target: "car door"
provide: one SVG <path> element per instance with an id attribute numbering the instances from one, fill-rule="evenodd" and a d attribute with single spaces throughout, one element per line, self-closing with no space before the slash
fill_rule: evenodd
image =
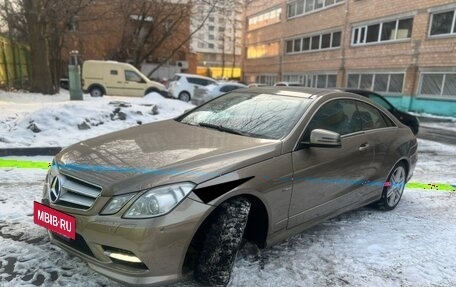
<path id="1" fill-rule="evenodd" d="M 372 163 L 374 156 L 374 150 L 368 143 L 361 124 L 359 117 L 356 117 L 357 107 L 353 100 L 337 99 L 326 103 L 316 112 L 305 129 L 301 142 L 302 147 L 292 152 L 293 170 L 293 187 L 292 198 L 290 203 L 288 228 L 307 222 L 322 219 L 337 213 L 342 209 L 356 202 L 357 193 L 364 189 L 363 183 L 366 179 L 364 168 Z M 324 129 L 336 132 L 341 135 L 341 147 L 337 148 L 317 147 L 310 147 L 305 145 L 310 142 L 310 134 L 313 129 Z"/>
<path id="2" fill-rule="evenodd" d="M 125 69 L 124 72 L 125 79 L 124 84 L 124 91 L 123 95 L 128 96 L 144 96 L 146 87 L 146 83 L 138 73 L 132 70 Z"/>
<path id="3" fill-rule="evenodd" d="M 397 129 L 394 123 L 382 112 L 374 106 L 364 102 L 357 101 L 357 114 L 354 115 L 361 120 L 362 128 L 366 137 L 369 146 L 373 148 L 374 152 L 374 159 L 372 163 L 365 168 L 364 172 L 366 175 L 367 181 L 366 188 L 363 192 L 359 194 L 360 200 L 367 201 L 371 198 L 380 196 L 384 182 L 391 166 L 385 166 L 385 162 L 388 162 L 386 157 L 390 146 L 396 137 Z"/>
<path id="4" fill-rule="evenodd" d="M 105 69 L 105 86 L 107 95 L 122 95 L 124 91 L 124 86 L 123 73 L 121 68 L 117 67 L 108 67 L 107 72 Z"/>

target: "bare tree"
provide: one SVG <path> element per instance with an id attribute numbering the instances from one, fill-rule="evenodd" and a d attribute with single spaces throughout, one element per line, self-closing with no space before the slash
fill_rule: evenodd
<path id="1" fill-rule="evenodd" d="M 30 47 L 31 53 L 31 69 L 30 91 L 46 94 L 55 94 L 59 88 L 59 81 L 61 69 L 60 65 L 61 61 L 61 50 L 64 38 L 70 21 L 86 7 L 90 4 L 91 0 L 20 0 L 12 1 L 4 0 L 0 9 L 2 11 L 0 16 L 8 23 L 9 30 L 21 33 Z"/>
<path id="2" fill-rule="evenodd" d="M 152 1 L 144 0 L 136 0 L 132 1 L 118 1 L 117 4 L 123 18 L 124 22 L 120 47 L 113 57 L 115 59 L 124 61 L 131 60 L 135 66 L 139 67 L 143 62 L 152 59 L 159 64 L 147 76 L 151 76 L 162 64 L 166 63 L 175 56 L 179 52 L 185 53 L 188 49 L 188 42 L 195 33 L 202 28 L 208 18 L 212 13 L 218 1 L 205 2 L 205 0 L 156 0 Z M 202 18 L 201 22 L 197 27 L 189 28 L 194 6 L 204 2 L 209 4 L 210 8 Z"/>

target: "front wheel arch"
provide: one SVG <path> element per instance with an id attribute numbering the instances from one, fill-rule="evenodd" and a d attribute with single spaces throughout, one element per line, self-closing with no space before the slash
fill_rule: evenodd
<path id="1" fill-rule="evenodd" d="M 159 93 L 159 89 L 152 87 L 151 88 L 147 88 L 144 95 L 146 96 L 148 94 L 152 92 L 154 92 Z"/>
<path id="2" fill-rule="evenodd" d="M 218 206 L 225 202 L 232 200 L 238 197 L 242 197 L 247 199 L 251 202 L 250 212 L 244 236 L 247 240 L 253 242 L 260 248 L 264 248 L 266 245 L 267 236 L 269 228 L 269 218 L 266 206 L 259 198 L 251 194 L 240 194 L 227 198 L 216 205 Z M 203 248 L 202 243 L 204 241 L 206 233 L 210 225 L 213 221 L 216 213 L 217 207 L 216 207 L 202 220 L 195 233 L 187 249 L 182 267 L 182 273 L 185 274 L 194 270 L 202 248 Z"/>

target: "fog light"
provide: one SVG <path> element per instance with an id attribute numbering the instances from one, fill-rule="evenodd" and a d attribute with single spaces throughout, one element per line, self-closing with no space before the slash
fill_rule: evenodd
<path id="1" fill-rule="evenodd" d="M 137 257 L 136 256 L 122 253 L 113 252 L 105 251 L 105 254 L 111 258 L 122 261 L 134 263 L 142 263 L 141 260 Z"/>

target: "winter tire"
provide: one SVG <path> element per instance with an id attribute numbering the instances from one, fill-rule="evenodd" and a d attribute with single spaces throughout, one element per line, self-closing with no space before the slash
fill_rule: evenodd
<path id="1" fill-rule="evenodd" d="M 383 210 L 389 211 L 394 209 L 398 204 L 402 196 L 405 187 L 406 179 L 407 173 L 406 175 L 406 170 L 403 164 L 399 162 L 393 169 L 389 175 L 387 179 L 387 184 L 384 185 L 382 196 L 378 203 L 378 207 Z"/>
<path id="2" fill-rule="evenodd" d="M 240 247 L 245 229 L 248 219 L 250 208 L 250 202 L 244 198 L 236 198 L 221 204 L 216 211 L 214 219 L 209 227 L 199 259 L 195 271 L 195 278 L 202 283 L 212 286 L 226 286 L 229 282 L 234 261 Z"/>

